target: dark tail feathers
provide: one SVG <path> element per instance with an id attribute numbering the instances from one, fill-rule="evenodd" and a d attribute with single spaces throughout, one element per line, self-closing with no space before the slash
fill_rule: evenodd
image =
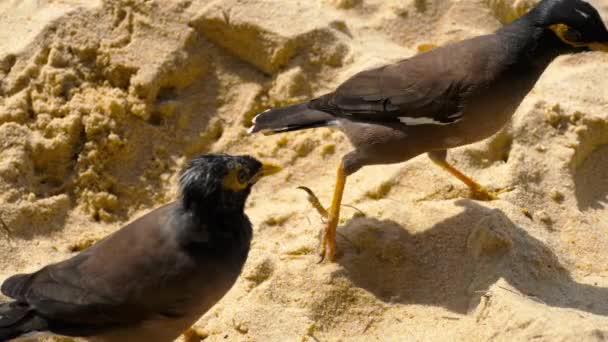
<path id="1" fill-rule="evenodd" d="M 249 133 L 261 132 L 265 134 L 271 134 L 291 131 L 319 127 L 323 127 L 332 125 L 336 118 L 332 115 L 324 112 L 309 108 L 308 102 L 301 103 L 275 109 L 271 109 L 257 115 L 253 120 L 253 126 L 249 129 Z"/>
<path id="2" fill-rule="evenodd" d="M 43 331 L 47 329 L 47 322 L 41 317 L 36 315 L 29 306 L 15 302 L 6 303 L 0 304 L 0 341 L 5 341 L 30 332 Z"/>

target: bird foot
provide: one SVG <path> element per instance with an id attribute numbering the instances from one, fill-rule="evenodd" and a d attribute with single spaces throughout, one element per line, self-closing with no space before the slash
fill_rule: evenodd
<path id="1" fill-rule="evenodd" d="M 328 239 L 328 223 L 325 223 L 325 227 L 319 232 L 319 244 L 318 251 L 319 259 L 316 264 L 320 264 L 327 260 L 331 260 L 329 261 L 335 260 L 335 245 L 333 254 L 330 250 Z"/>
<path id="2" fill-rule="evenodd" d="M 191 327 L 182 334 L 182 338 L 183 342 L 199 342 L 205 339 L 209 336 L 209 334 L 197 328 L 193 327 Z"/>
<path id="3" fill-rule="evenodd" d="M 475 189 L 471 189 L 472 193 L 472 197 L 477 200 L 484 201 L 491 201 L 499 199 L 500 194 L 512 191 L 513 189 L 512 187 L 508 187 L 500 189 L 492 190 L 486 188 L 481 186 Z"/>
<path id="4" fill-rule="evenodd" d="M 336 246 L 335 239 L 327 239 L 327 232 L 328 228 L 327 227 L 322 231 L 323 237 L 321 241 L 319 254 L 320 260 L 316 263 L 320 264 L 327 260 L 332 263 L 336 261 Z"/>
<path id="5" fill-rule="evenodd" d="M 435 49 L 440 46 L 432 43 L 422 43 L 424 44 L 419 44 L 417 47 L 418 53 L 422 53 L 427 52 L 431 50 Z"/>
<path id="6" fill-rule="evenodd" d="M 321 233 L 320 242 L 320 259 L 318 263 L 328 260 L 330 262 L 336 262 L 336 229 L 338 228 L 339 212 L 335 212 L 334 208 L 336 207 L 335 198 L 334 200 L 331 211 L 334 214 L 330 215 L 330 211 L 325 209 L 314 192 L 310 188 L 303 186 L 299 186 L 298 189 L 303 190 L 308 196 L 307 198 L 309 203 L 314 207 L 324 220 L 325 226 Z M 340 207 L 339 200 L 337 206 Z"/>
<path id="7" fill-rule="evenodd" d="M 325 226 L 321 232 L 320 243 L 320 259 L 317 263 L 321 263 L 326 260 L 332 262 L 336 262 L 336 240 L 335 233 L 338 221 L 337 218 L 331 220 L 329 213 L 320 202 L 318 198 L 310 188 L 304 186 L 300 186 L 297 188 L 307 192 L 307 199 L 309 202 L 317 211 L 324 220 Z"/>
<path id="8" fill-rule="evenodd" d="M 305 191 L 307 194 L 307 199 L 310 204 L 314 207 L 322 218 L 326 220 L 329 216 L 328 212 L 320 202 L 318 198 L 310 188 L 303 186 L 299 186 L 298 189 Z"/>
<path id="9" fill-rule="evenodd" d="M 103 238 L 84 238 L 68 246 L 68 251 L 73 253 L 80 252 L 90 247 Z"/>

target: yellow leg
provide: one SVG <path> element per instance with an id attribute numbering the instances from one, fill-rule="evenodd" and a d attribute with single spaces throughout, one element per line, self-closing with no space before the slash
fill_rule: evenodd
<path id="1" fill-rule="evenodd" d="M 346 174 L 341 162 L 338 167 L 335 189 L 331 205 L 329 209 L 329 215 L 322 242 L 323 251 L 322 260 L 326 258 L 331 262 L 335 262 L 336 258 L 336 232 L 340 214 L 341 203 L 346 182 Z"/>
<path id="2" fill-rule="evenodd" d="M 469 177 L 467 176 L 444 160 L 439 160 L 431 158 L 432 161 L 445 170 L 457 178 L 469 187 L 473 193 L 474 197 L 477 199 L 485 201 L 495 200 L 498 199 L 498 195 L 500 192 L 495 192 L 488 189 L 484 187 Z"/>
<path id="3" fill-rule="evenodd" d="M 339 220 L 341 203 L 346 180 L 346 174 L 342 165 L 340 162 L 337 172 L 336 184 L 332 201 L 329 211 L 325 209 L 316 196 L 313 191 L 306 187 L 302 186 L 298 187 L 300 189 L 305 191 L 308 195 L 308 201 L 317 211 L 323 218 L 327 220 L 323 235 L 321 242 L 321 261 L 327 259 L 332 262 L 335 262 L 336 246 L 336 241 L 337 227 Z"/>

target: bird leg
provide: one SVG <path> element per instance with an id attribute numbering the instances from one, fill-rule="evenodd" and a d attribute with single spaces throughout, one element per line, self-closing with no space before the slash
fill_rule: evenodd
<path id="1" fill-rule="evenodd" d="M 331 205 L 329 209 L 328 221 L 326 225 L 322 242 L 323 253 L 321 257 L 323 261 L 326 257 L 331 262 L 335 262 L 336 258 L 336 232 L 340 214 L 341 203 L 346 182 L 346 173 L 342 162 L 340 162 L 337 171 L 336 183 L 333 197 Z"/>
<path id="2" fill-rule="evenodd" d="M 342 198 L 346 181 L 346 175 L 342 162 L 338 166 L 336 183 L 332 202 L 328 211 L 322 205 L 313 191 L 306 187 L 302 186 L 298 187 L 300 189 L 305 191 L 308 195 L 308 201 L 317 211 L 321 216 L 327 220 L 321 242 L 321 261 L 327 259 L 331 262 L 335 262 L 337 226 L 339 222 L 340 210 Z"/>
<path id="3" fill-rule="evenodd" d="M 508 191 L 508 189 L 501 191 L 493 191 L 486 188 L 475 181 L 450 164 L 446 161 L 447 151 L 444 150 L 440 151 L 433 151 L 428 153 L 429 158 L 436 164 L 457 178 L 470 188 L 473 194 L 473 197 L 479 200 L 486 201 L 496 200 L 501 192 Z"/>
<path id="4" fill-rule="evenodd" d="M 445 161 L 443 162 L 437 162 L 435 163 L 467 185 L 473 193 L 473 196 L 477 199 L 485 201 L 495 200 L 498 199 L 497 193 L 486 188 L 481 185 L 471 178 L 467 176 L 457 169 Z"/>
<path id="5" fill-rule="evenodd" d="M 310 188 L 303 186 L 299 186 L 298 189 L 300 189 L 306 192 L 308 196 L 307 197 L 308 202 L 316 209 L 320 216 L 324 219 L 328 219 L 329 214 L 328 212 L 320 202 L 318 198 Z"/>

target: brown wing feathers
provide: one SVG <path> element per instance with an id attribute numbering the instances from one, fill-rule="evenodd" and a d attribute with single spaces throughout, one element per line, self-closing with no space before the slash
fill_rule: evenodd
<path id="1" fill-rule="evenodd" d="M 470 77 L 472 64 L 459 65 L 459 70 L 453 61 L 453 55 L 458 55 L 466 60 L 474 56 L 480 45 L 491 45 L 495 42 L 492 36 L 481 36 L 472 43 L 463 42 L 458 45 L 447 46 L 386 66 L 360 72 L 341 84 L 334 92 L 306 102 L 267 111 L 255 117 L 250 133 L 261 132 L 276 133 L 331 125 L 341 118 L 347 120 L 377 122 L 400 122 L 406 125 L 434 124 L 443 125 L 458 121 L 462 116 L 462 98 L 469 90 L 467 77 Z M 446 58 L 445 51 L 449 47 L 451 51 L 450 58 Z"/>

